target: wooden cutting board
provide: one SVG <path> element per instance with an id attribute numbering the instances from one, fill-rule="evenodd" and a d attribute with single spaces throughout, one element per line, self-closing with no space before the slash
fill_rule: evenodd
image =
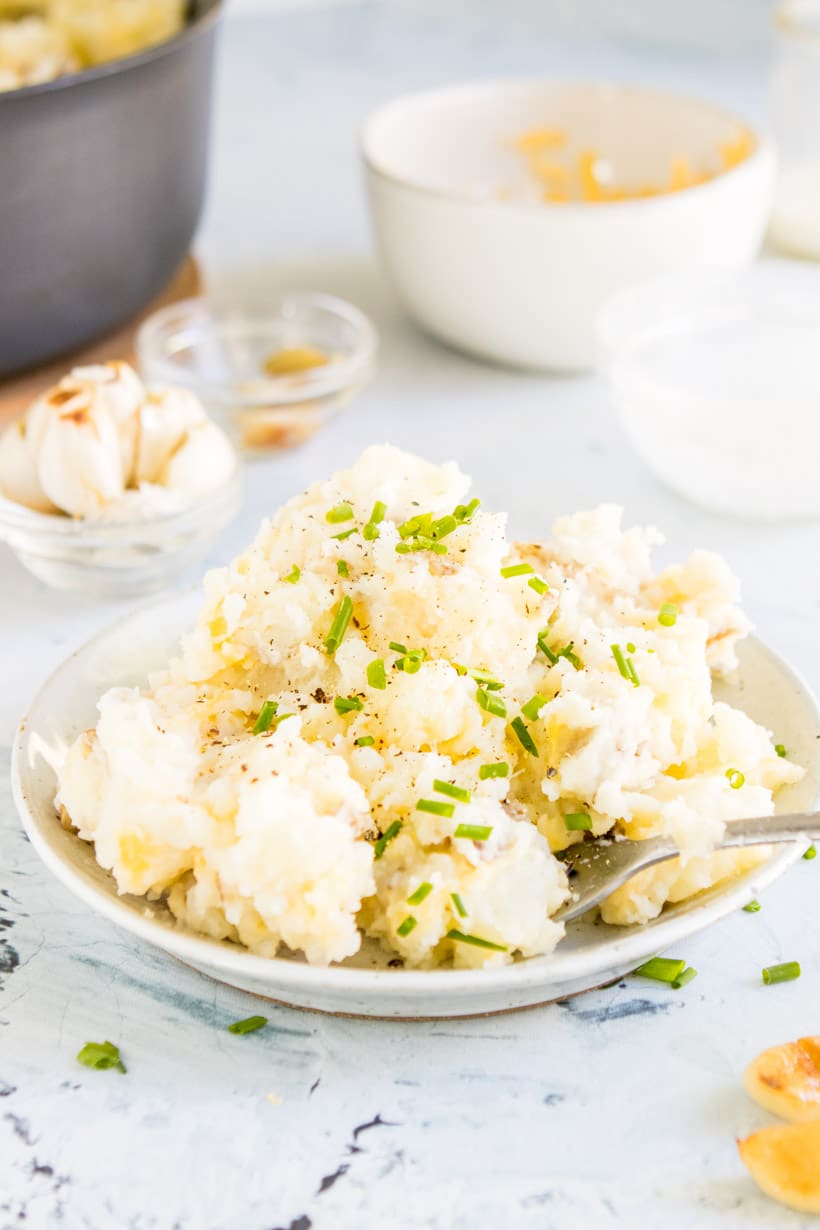
<path id="1" fill-rule="evenodd" d="M 74 352 L 36 368 L 0 381 L 0 422 L 21 415 L 35 397 L 55 383 L 73 367 L 96 363 L 111 359 L 119 359 L 135 363 L 135 336 L 140 325 L 148 316 L 160 308 L 183 299 L 201 294 L 203 289 L 203 280 L 197 261 L 189 254 L 167 287 L 139 316 L 115 331 Z"/>

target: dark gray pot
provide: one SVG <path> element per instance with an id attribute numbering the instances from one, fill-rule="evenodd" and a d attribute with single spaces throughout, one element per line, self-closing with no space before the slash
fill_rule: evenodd
<path id="1" fill-rule="evenodd" d="M 208 146 L 213 54 L 220 0 L 197 0 L 194 19 L 177 38 L 145 52 L 42 85 L 0 94 L 0 376 L 64 353 L 127 321 L 159 293 L 173 275 L 189 247 L 202 207 Z"/>

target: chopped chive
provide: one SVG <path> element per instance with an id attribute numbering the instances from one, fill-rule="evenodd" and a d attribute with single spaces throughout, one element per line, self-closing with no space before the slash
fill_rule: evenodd
<path id="1" fill-rule="evenodd" d="M 269 731 L 278 708 L 278 702 L 271 700 L 266 700 L 263 704 L 252 730 L 252 734 L 260 734 Z"/>
<path id="2" fill-rule="evenodd" d="M 746 912 L 755 913 L 760 911 L 761 907 L 760 903 L 756 898 L 744 905 L 743 910 Z"/>
<path id="3" fill-rule="evenodd" d="M 357 527 L 353 527 L 332 536 L 333 539 L 339 541 L 344 541 L 357 532 Z"/>
<path id="4" fill-rule="evenodd" d="M 452 514 L 460 524 L 469 523 L 473 515 L 480 505 L 480 499 L 474 498 L 466 505 L 457 505 Z"/>
<path id="5" fill-rule="evenodd" d="M 725 775 L 729 782 L 730 787 L 736 790 L 741 788 L 745 783 L 745 777 L 743 773 L 735 768 L 731 768 L 727 770 Z"/>
<path id="6" fill-rule="evenodd" d="M 680 989 L 685 986 L 697 977 L 698 971 L 692 967 L 686 967 L 679 977 L 672 981 L 671 985 L 673 989 Z"/>
<path id="7" fill-rule="evenodd" d="M 433 782 L 433 789 L 437 792 L 448 796 L 462 802 L 469 803 L 472 797 L 470 791 L 457 786 L 445 781 L 435 779 Z"/>
<path id="8" fill-rule="evenodd" d="M 526 751 L 531 755 L 536 757 L 539 755 L 537 747 L 529 732 L 528 728 L 520 716 L 514 719 L 511 723 L 511 727 L 519 741 Z"/>
<path id="9" fill-rule="evenodd" d="M 533 565 L 526 563 L 520 563 L 500 568 L 500 575 L 504 578 L 513 578 L 534 573 Z"/>
<path id="10" fill-rule="evenodd" d="M 564 815 L 564 822 L 568 831 L 592 831 L 592 820 L 588 813 L 582 812 L 580 813 L 570 813 Z"/>
<path id="11" fill-rule="evenodd" d="M 479 779 L 482 780 L 498 778 L 505 778 L 509 776 L 509 764 L 506 762 L 495 762 L 482 765 L 479 769 Z"/>
<path id="12" fill-rule="evenodd" d="M 235 1022 L 227 1026 L 227 1030 L 233 1034 L 242 1035 L 254 1032 L 265 1026 L 268 1022 L 268 1018 L 260 1015 L 253 1015 L 249 1017 Z"/>
<path id="13" fill-rule="evenodd" d="M 423 902 L 433 889 L 432 883 L 426 881 L 421 883 L 418 887 L 407 899 L 407 904 L 413 905 L 417 905 Z"/>
<path id="14" fill-rule="evenodd" d="M 389 642 L 389 648 L 390 650 L 400 654 L 406 654 L 408 651 L 406 646 L 402 644 L 395 642 Z"/>
<path id="15" fill-rule="evenodd" d="M 386 674 L 384 660 L 379 657 L 368 664 L 366 673 L 369 686 L 375 689 L 384 690 L 386 687 Z"/>
<path id="16" fill-rule="evenodd" d="M 488 691 L 484 688 L 478 687 L 475 694 L 476 700 L 480 708 L 494 716 L 504 718 L 507 714 L 506 706 L 503 700 L 498 696 Z"/>
<path id="17" fill-rule="evenodd" d="M 554 653 L 548 644 L 547 639 L 548 629 L 543 629 L 539 634 L 537 640 L 537 646 L 547 658 L 552 666 L 558 661 L 558 655 Z"/>
<path id="18" fill-rule="evenodd" d="M 326 519 L 329 523 L 335 524 L 347 521 L 353 518 L 354 514 L 353 510 L 350 504 L 346 502 L 341 502 L 326 512 Z"/>
<path id="19" fill-rule="evenodd" d="M 99 1042 L 87 1042 L 77 1054 L 76 1059 L 83 1065 L 96 1070 L 104 1070 L 115 1069 L 125 1075 L 126 1070 L 118 1047 L 109 1041 Z"/>
<path id="20" fill-rule="evenodd" d="M 341 600 L 324 643 L 327 653 L 331 655 L 335 653 L 345 636 L 353 611 L 353 603 L 348 595 L 344 595 Z"/>
<path id="21" fill-rule="evenodd" d="M 655 956 L 650 959 L 633 971 L 635 975 L 670 984 L 679 979 L 686 966 L 685 960 L 680 960 Z"/>
<path id="22" fill-rule="evenodd" d="M 404 522 L 397 527 L 400 537 L 404 539 L 426 533 L 432 524 L 432 513 L 426 513 L 417 515 Z"/>
<path id="23" fill-rule="evenodd" d="M 621 675 L 635 686 L 639 686 L 639 680 L 631 659 L 626 659 L 620 646 L 616 644 L 610 646 L 612 654 Z"/>
<path id="24" fill-rule="evenodd" d="M 573 652 L 574 642 L 569 642 L 565 647 L 558 652 L 558 656 L 567 659 L 577 671 L 583 669 L 583 664 L 579 657 Z M 637 682 L 637 676 L 635 678 Z M 634 676 L 634 667 L 633 674 Z"/>
<path id="25" fill-rule="evenodd" d="M 455 811 L 455 805 L 452 803 L 445 803 L 437 800 L 419 799 L 416 804 L 416 810 L 440 816 L 446 818 L 452 818 Z"/>
<path id="26" fill-rule="evenodd" d="M 795 961 L 791 961 L 762 968 L 762 974 L 763 982 L 768 985 L 794 980 L 800 977 L 801 973 L 801 968 L 799 962 Z"/>
<path id="27" fill-rule="evenodd" d="M 448 535 L 458 528 L 459 522 L 452 514 L 449 514 L 433 522 L 432 530 L 434 539 L 438 540 Z"/>
<path id="28" fill-rule="evenodd" d="M 457 666 L 456 668 L 460 674 L 468 676 L 478 683 L 491 690 L 496 690 L 504 686 L 492 672 L 479 668 L 475 668 L 461 667 Z"/>
<path id="29" fill-rule="evenodd" d="M 782 743 L 774 744 L 774 749 L 777 756 L 784 759 L 787 755 L 786 747 Z"/>
<path id="30" fill-rule="evenodd" d="M 539 596 L 541 596 L 549 591 L 549 586 L 540 576 L 534 576 L 528 580 L 529 587 L 533 589 Z"/>
<path id="31" fill-rule="evenodd" d="M 451 894 L 451 899 L 459 916 L 463 918 L 467 916 L 467 910 L 460 895 L 456 892 Z"/>
<path id="32" fill-rule="evenodd" d="M 286 582 L 294 584 L 301 578 L 301 570 L 296 566 L 294 566 L 290 573 L 282 579 Z"/>
<path id="33" fill-rule="evenodd" d="M 537 693 L 531 699 L 521 706 L 521 711 L 525 716 L 531 720 L 537 720 L 542 707 L 547 704 L 549 698 Z"/>
<path id="34" fill-rule="evenodd" d="M 466 934 L 454 929 L 450 929 L 446 934 L 446 938 L 456 941 L 466 943 L 478 947 L 496 951 L 507 952 L 509 947 L 498 944 L 474 935 Z"/>
<path id="35" fill-rule="evenodd" d="M 455 838 L 459 838 L 477 841 L 483 841 L 488 840 L 491 835 L 493 830 L 493 826 L 477 825 L 462 823 L 457 826 L 454 835 Z"/>
<path id="36" fill-rule="evenodd" d="M 337 563 L 337 571 L 338 575 L 346 578 L 349 577 L 349 568 L 347 562 L 343 560 L 339 560 Z"/>
<path id="37" fill-rule="evenodd" d="M 397 928 L 397 935 L 404 937 L 411 933 L 417 925 L 417 920 L 412 916 L 407 916 Z"/>
<path id="38" fill-rule="evenodd" d="M 346 697 L 338 696 L 334 698 L 334 707 L 339 714 L 342 715 L 355 711 L 361 711 L 363 708 L 363 702 L 358 696 L 352 696 Z"/>
<path id="39" fill-rule="evenodd" d="M 816 846 L 813 844 L 811 844 L 802 856 L 804 860 L 810 861 L 816 858 L 817 854 Z"/>
<path id="40" fill-rule="evenodd" d="M 396 668 L 408 674 L 415 674 L 420 670 L 422 663 L 426 660 L 427 654 L 425 649 L 421 648 L 407 651 L 404 656 L 398 659 L 394 664 Z"/>
<path id="41" fill-rule="evenodd" d="M 374 844 L 374 857 L 379 860 L 383 855 L 387 845 L 397 836 L 402 827 L 402 822 L 397 820 L 391 823 L 387 830 L 378 838 Z"/>
<path id="42" fill-rule="evenodd" d="M 363 538 L 368 541 L 373 541 L 379 538 L 380 534 L 379 526 L 376 522 L 370 521 L 363 526 L 362 533 Z"/>
<path id="43" fill-rule="evenodd" d="M 374 736 L 366 735 L 365 736 L 361 736 L 355 739 L 354 745 L 360 747 L 366 747 L 373 746 L 375 742 Z"/>
<path id="44" fill-rule="evenodd" d="M 633 654 L 637 651 L 634 642 L 628 642 L 626 646 L 628 653 Z"/>
<path id="45" fill-rule="evenodd" d="M 657 618 L 659 624 L 667 627 L 674 626 L 677 620 L 678 614 L 678 609 L 676 605 L 672 603 L 665 603 L 661 605 Z"/>
<path id="46" fill-rule="evenodd" d="M 376 501 L 371 512 L 369 520 L 369 524 L 378 524 L 383 521 L 386 513 L 386 504 L 381 501 Z"/>

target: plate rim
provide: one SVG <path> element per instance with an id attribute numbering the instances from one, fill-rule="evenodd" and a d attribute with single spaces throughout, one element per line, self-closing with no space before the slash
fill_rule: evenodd
<path id="1" fill-rule="evenodd" d="M 605 974 L 619 965 L 639 961 L 720 921 L 776 880 L 803 857 L 799 843 L 784 845 L 763 865 L 701 894 L 700 907 L 658 918 L 651 927 L 613 928 L 611 941 L 579 952 L 556 950 L 551 954 L 526 958 L 507 965 L 473 969 L 368 969 L 335 964 L 321 966 L 285 957 L 263 957 L 248 950 L 139 913 L 115 891 L 107 891 L 51 847 L 41 828 L 36 802 L 27 798 L 25 774 L 31 715 L 56 684 L 88 653 L 135 621 L 162 610 L 179 611 L 201 593 L 198 587 L 163 596 L 130 611 L 98 630 L 67 656 L 38 688 L 15 732 L 11 757 L 11 793 L 26 834 L 44 865 L 69 892 L 93 911 L 144 942 L 200 969 L 207 967 L 288 993 L 342 993 L 388 992 L 400 1000 L 447 990 L 457 997 L 484 990 L 488 997 L 506 992 L 516 996 L 536 987 L 546 990 L 573 981 Z M 820 732 L 820 702 L 803 676 L 755 634 L 746 637 L 792 683 L 810 708 Z M 167 622 L 177 640 L 181 631 L 178 618 Z M 820 783 L 812 803 L 820 806 Z"/>

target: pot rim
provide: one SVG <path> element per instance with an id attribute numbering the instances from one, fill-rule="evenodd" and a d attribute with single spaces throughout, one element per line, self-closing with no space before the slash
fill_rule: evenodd
<path id="1" fill-rule="evenodd" d="M 70 73 L 66 73 L 49 81 L 0 92 L 0 110 L 31 97 L 60 92 L 88 84 L 132 70 L 170 54 L 213 27 L 220 18 L 224 0 L 209 0 L 209 6 L 186 22 L 182 29 L 173 37 L 138 52 Z"/>

